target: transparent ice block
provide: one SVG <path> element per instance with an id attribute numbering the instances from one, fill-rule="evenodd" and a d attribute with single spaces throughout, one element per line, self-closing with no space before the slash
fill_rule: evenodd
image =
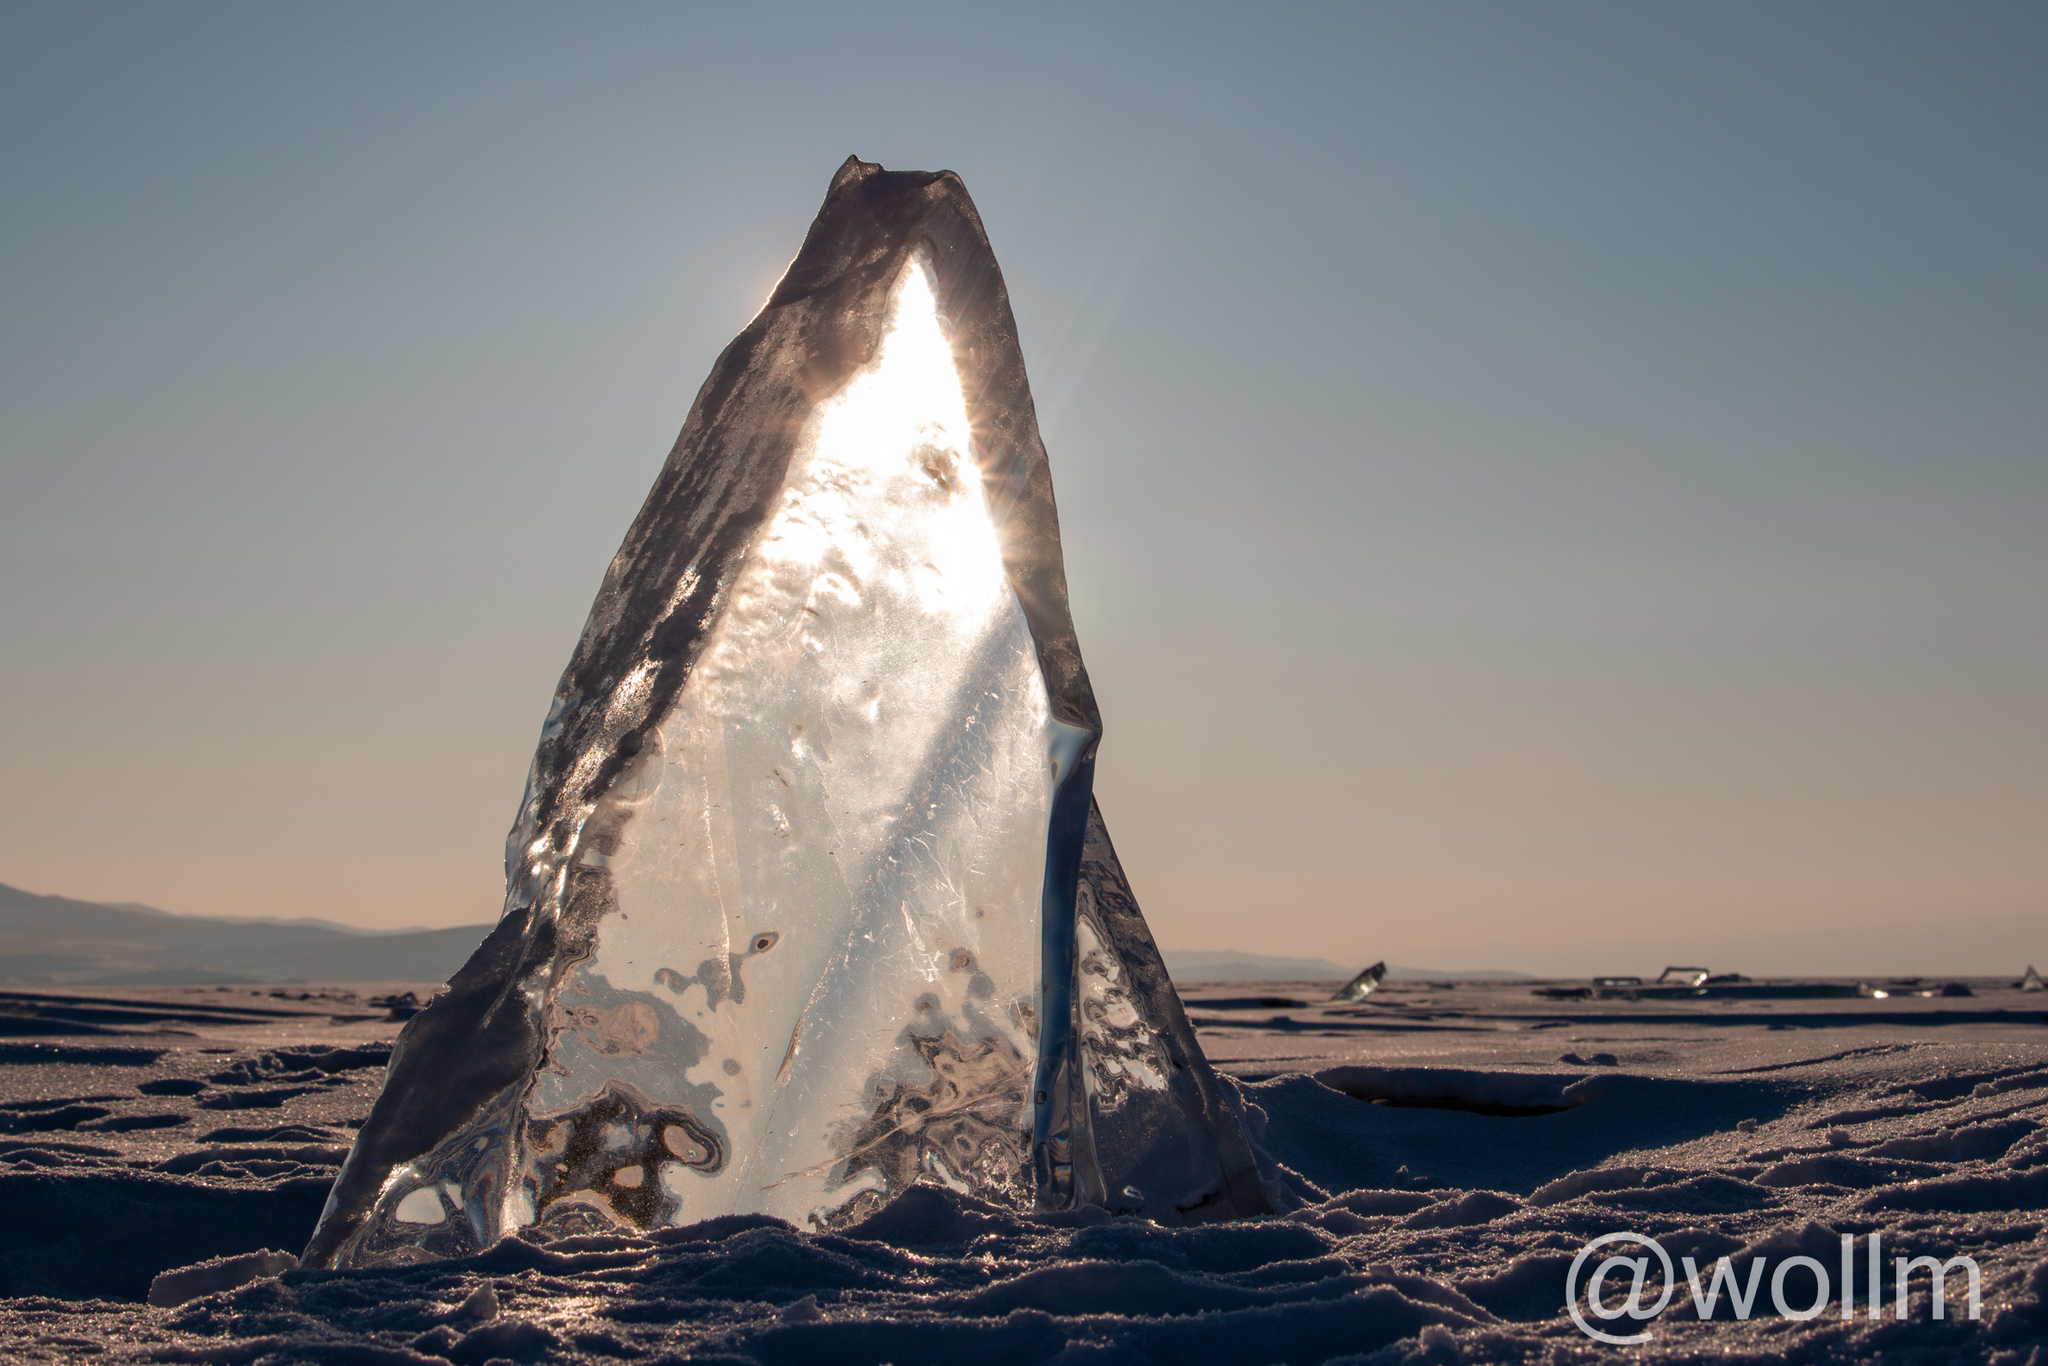
<path id="1" fill-rule="evenodd" d="M 605 581 L 544 729 L 509 849 L 506 917 L 444 994 L 411 1021 L 306 1254 L 309 1265 L 368 1266 L 463 1255 L 505 1236 L 641 1231 L 732 1213 L 768 1213 L 817 1230 L 845 1227 L 914 1183 L 932 1182 L 1021 1209 L 1091 1202 L 1174 1222 L 1263 1212 L 1268 1206 L 1233 1100 L 1201 1057 L 1089 795 L 1099 721 L 1068 613 L 1051 487 L 1000 275 L 965 190 L 951 174 L 891 173 L 850 158 L 778 291 L 721 358 Z"/>

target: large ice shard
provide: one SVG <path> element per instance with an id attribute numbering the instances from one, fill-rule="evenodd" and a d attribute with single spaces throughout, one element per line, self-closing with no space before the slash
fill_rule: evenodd
<path id="1" fill-rule="evenodd" d="M 931 1181 L 1016 1207 L 1107 1206 L 1173 1222 L 1263 1213 L 1269 1206 L 1235 1103 L 1202 1058 L 1091 799 L 1098 716 L 1069 615 L 1052 489 L 1004 287 L 972 202 L 953 174 L 895 173 L 849 158 L 800 251 L 763 309 L 721 356 L 605 579 L 546 722 L 508 849 L 505 917 L 440 998 L 409 1022 L 305 1256 L 309 1265 L 365 1266 L 460 1255 L 537 1224 L 543 1233 L 632 1231 L 754 1211 L 818 1228 L 842 1227 L 910 1185 Z"/>

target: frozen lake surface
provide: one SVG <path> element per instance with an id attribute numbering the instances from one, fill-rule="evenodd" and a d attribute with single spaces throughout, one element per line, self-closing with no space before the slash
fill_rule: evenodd
<path id="1" fill-rule="evenodd" d="M 1267 1157 L 1300 1204 L 1276 1219 L 1176 1230 L 1092 1211 L 1024 1217 L 937 1189 L 920 1189 L 843 1234 L 813 1235 L 761 1216 L 730 1217 L 649 1237 L 506 1242 L 479 1257 L 382 1272 L 287 1272 L 162 1309 L 144 1303 L 155 1275 L 220 1256 L 303 1247 L 350 1140 L 375 1097 L 395 1024 L 381 988 L 152 988 L 0 993 L 0 1334 L 10 1360 L 436 1362 L 440 1361 L 1047 1362 L 1583 1361 L 1627 1351 L 1647 1359 L 2048 1363 L 2048 996 L 1974 978 L 1967 996 L 1785 994 L 1760 983 L 1699 999 L 1555 994 L 1584 984 L 1391 982 L 1361 1003 L 1327 1003 L 1329 983 L 1234 983 L 1182 991 L 1210 1059 L 1243 1089 Z M 1656 1322 L 1590 1320 L 1598 1327 L 1655 1334 L 1644 1347 L 1611 1349 L 1588 1340 L 1564 1310 L 1567 1271 L 1587 1240 L 1621 1230 L 1644 1235 L 1702 1267 L 1805 1256 L 1834 1272 L 1843 1235 L 1853 1236 L 1858 1278 L 1870 1234 L 1881 1235 L 1886 1295 L 1894 1256 L 1972 1257 L 1981 1269 L 1981 1318 L 1969 1321 L 1959 1272 L 1949 1275 L 1946 1319 L 1932 1319 L 1924 1271 L 1913 1281 L 1907 1316 L 1843 1321 L 1838 1300 L 1807 1322 L 1777 1314 L 1766 1274 L 1745 1322 L 1722 1296 L 1705 1322 L 1683 1282 Z M 1815 1283 L 1795 1268 L 1785 1296 L 1803 1310 Z M 1609 1280 L 1609 1304 L 1625 1299 L 1626 1276 Z"/>

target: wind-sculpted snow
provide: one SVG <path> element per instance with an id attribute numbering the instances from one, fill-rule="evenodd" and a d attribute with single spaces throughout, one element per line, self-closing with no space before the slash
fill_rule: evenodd
<path id="1" fill-rule="evenodd" d="M 1454 993 L 1389 985 L 1370 1016 L 1332 1016 L 1321 1034 L 1217 1029 L 1209 1045 L 1248 1080 L 1228 1080 L 1290 1205 L 1273 1217 L 1179 1228 L 1094 1208 L 1035 1215 L 923 1183 L 842 1229 L 821 1232 L 751 1213 L 643 1234 L 552 1237 L 534 1229 L 473 1255 L 414 1266 L 260 1275 L 309 1230 L 375 1087 L 380 1024 L 307 1025 L 279 1038 L 159 1036 L 113 1057 L 54 1045 L 0 1072 L 0 1109 L 72 1124 L 0 1137 L 0 1336 L 11 1360 L 413 1363 L 706 1361 L 727 1363 L 1228 1363 L 1580 1362 L 1610 1358 L 1563 1314 L 1566 1275 L 1588 1240 L 1623 1228 L 1653 1237 L 1675 1259 L 1729 1263 L 1736 1280 L 1799 1255 L 1833 1267 L 1841 1237 L 1882 1236 L 1887 1256 L 1971 1256 L 1982 1267 L 1981 1318 L 1932 1319 L 1924 1287 L 1901 1319 L 1780 1318 L 1764 1274 L 1746 1321 L 1723 1294 L 1706 1320 L 1682 1288 L 1627 1360 L 1984 1363 L 2039 1366 L 2047 1337 L 2048 1022 L 2011 1025 L 1988 990 L 1980 1025 L 1907 1034 L 1857 1025 L 1853 1004 L 1827 1035 L 1746 1025 L 1716 1035 L 1718 1015 L 1675 1008 L 1647 1043 L 1600 1026 L 1597 1007 L 1562 1022 L 1520 988 L 1462 986 Z M 339 1080 L 212 1126 L 85 1128 L 145 1115 L 200 1117 L 207 1099 L 269 1090 L 305 1074 Z M 1335 1027 L 1345 1020 L 1399 1022 L 1367 1047 Z M 1293 1049 L 1299 1073 L 1231 1059 L 1269 1049 Z M 1544 1062 L 1597 1047 L 1622 1061 L 1595 1069 Z M 1191 991 L 1196 1019 L 1248 998 Z"/>

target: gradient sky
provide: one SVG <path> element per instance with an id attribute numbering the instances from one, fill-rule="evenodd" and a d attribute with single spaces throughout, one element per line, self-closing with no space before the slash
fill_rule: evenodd
<path id="1" fill-rule="evenodd" d="M 599 580 L 717 353 L 768 293 L 845 155 L 963 175 L 1005 268 L 1053 464 L 1080 637 L 1107 723 L 1097 789 L 1147 914 L 1165 946 L 1567 973 L 1655 971 L 1669 961 L 1748 971 L 2013 972 L 2048 953 L 2048 9 L 2038 5 L 777 6 L 65 5 L 0 6 L 0 882 L 192 913 L 323 917 L 377 927 L 487 922 L 502 902 L 501 852 L 541 719 Z"/>

